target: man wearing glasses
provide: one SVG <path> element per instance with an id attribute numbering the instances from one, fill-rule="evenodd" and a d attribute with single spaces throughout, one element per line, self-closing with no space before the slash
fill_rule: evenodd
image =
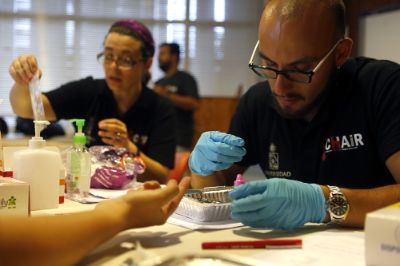
<path id="1" fill-rule="evenodd" d="M 251 165 L 258 164 L 268 179 L 251 182 L 234 189 L 231 195 L 234 201 L 231 206 L 232 217 L 250 226 L 283 229 L 292 229 L 303 225 L 308 222 L 330 222 L 350 226 L 363 227 L 366 212 L 400 201 L 400 133 L 400 67 L 395 63 L 364 58 L 348 59 L 352 46 L 352 40 L 345 37 L 344 6 L 342 0 L 269 0 L 259 23 L 259 40 L 256 44 L 249 62 L 250 69 L 267 80 L 251 87 L 241 100 L 231 123 L 229 134 L 218 132 L 207 132 L 202 135 L 191 155 L 189 164 L 193 173 L 192 186 L 197 187 L 232 184 L 236 174 L 242 173 Z"/>

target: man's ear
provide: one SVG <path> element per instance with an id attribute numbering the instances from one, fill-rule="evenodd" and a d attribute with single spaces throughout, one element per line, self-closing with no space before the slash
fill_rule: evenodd
<path id="1" fill-rule="evenodd" d="M 351 53 L 353 44 L 353 40 L 347 37 L 345 38 L 344 38 L 338 46 L 337 48 L 336 59 L 336 64 L 339 69 L 341 65 L 342 66 L 349 57 Z"/>

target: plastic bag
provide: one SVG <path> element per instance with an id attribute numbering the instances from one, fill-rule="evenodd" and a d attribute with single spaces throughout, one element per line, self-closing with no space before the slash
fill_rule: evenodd
<path id="1" fill-rule="evenodd" d="M 94 188 L 119 189 L 123 189 L 131 187 L 135 184 L 137 175 L 144 173 L 145 169 L 145 165 L 141 158 L 134 155 L 125 148 L 116 148 L 112 146 L 93 146 L 88 149 L 91 155 L 92 170 L 91 168 L 91 187 Z"/>

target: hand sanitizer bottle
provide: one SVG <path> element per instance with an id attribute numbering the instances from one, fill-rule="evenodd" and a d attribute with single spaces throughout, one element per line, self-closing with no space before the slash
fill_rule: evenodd
<path id="1" fill-rule="evenodd" d="M 14 177 L 28 183 L 30 187 L 30 210 L 36 210 L 57 208 L 59 203 L 59 190 L 60 170 L 62 166 L 60 153 L 46 149 L 46 142 L 40 135 L 41 130 L 50 123 L 48 121 L 40 120 L 34 120 L 35 130 L 35 135 L 29 142 L 29 148 L 14 152 L 13 158 L 13 163 Z"/>
<path id="2" fill-rule="evenodd" d="M 90 187 L 91 169 L 91 164 L 90 155 L 85 145 L 86 143 L 86 136 L 82 131 L 85 121 L 84 119 L 73 119 L 72 122 L 75 122 L 77 127 L 77 131 L 73 137 L 73 146 L 67 151 L 66 158 L 66 168 L 67 172 L 66 179 L 66 197 L 73 200 L 81 202 L 86 202 L 85 198 L 87 198 L 89 194 Z"/>

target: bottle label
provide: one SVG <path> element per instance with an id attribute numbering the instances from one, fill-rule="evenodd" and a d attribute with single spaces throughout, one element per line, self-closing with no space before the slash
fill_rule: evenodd
<path id="1" fill-rule="evenodd" d="M 78 196 L 79 197 L 87 197 L 89 193 L 90 187 L 90 157 L 89 153 L 83 152 L 84 153 L 78 152 L 70 152 L 67 157 L 67 166 L 68 166 L 66 178 L 66 182 L 67 196 L 71 198 Z"/>

